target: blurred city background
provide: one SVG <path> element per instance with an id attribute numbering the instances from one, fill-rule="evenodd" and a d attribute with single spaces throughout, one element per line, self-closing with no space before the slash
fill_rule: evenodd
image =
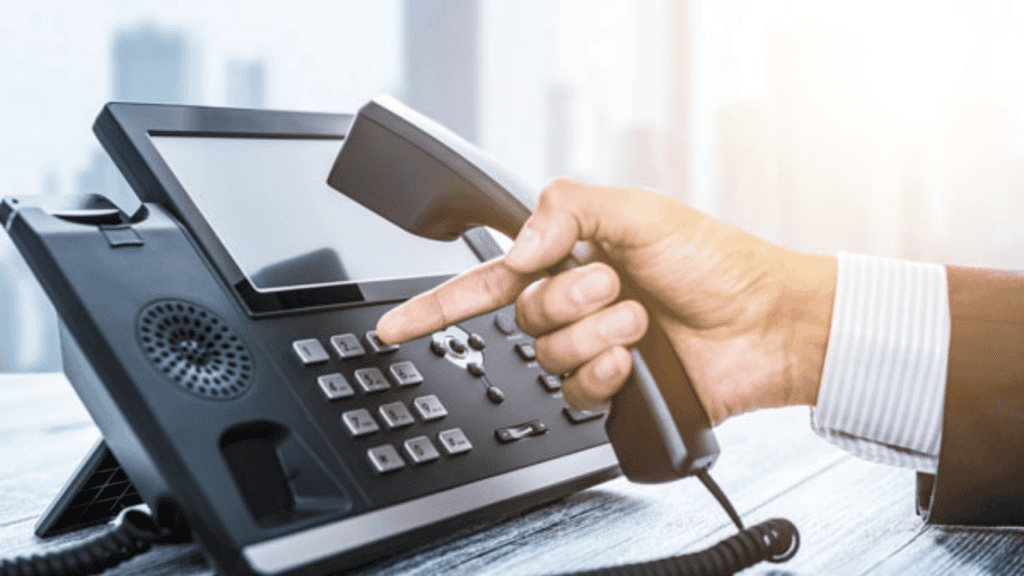
<path id="1" fill-rule="evenodd" d="M 5 195 L 102 193 L 123 204 L 133 196 L 91 134 L 92 121 L 106 101 L 117 100 L 350 112 L 371 96 L 388 92 L 455 129 L 538 185 L 554 175 L 660 190 L 785 247 L 823 253 L 852 251 L 939 262 L 1008 268 L 1024 268 L 1024 7 L 1007 0 L 865 0 L 844 3 L 813 0 L 459 0 L 293 1 L 115 0 L 88 2 L 12 2 L 0 9 L 0 77 L 4 78 L 0 153 Z M 56 316 L 6 235 L 0 235 L 0 371 L 59 371 Z"/>

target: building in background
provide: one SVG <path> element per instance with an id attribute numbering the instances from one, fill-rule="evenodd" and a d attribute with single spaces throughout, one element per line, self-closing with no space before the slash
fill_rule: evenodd
<path id="1" fill-rule="evenodd" d="M 226 106 L 245 108 L 267 108 L 267 72 L 265 62 L 261 59 L 246 60 L 236 59 L 228 62 L 226 70 Z"/>
<path id="2" fill-rule="evenodd" d="M 478 0 L 405 0 L 403 22 L 403 100 L 411 107 L 436 120 L 471 142 L 479 142 L 479 44 L 480 12 Z"/>

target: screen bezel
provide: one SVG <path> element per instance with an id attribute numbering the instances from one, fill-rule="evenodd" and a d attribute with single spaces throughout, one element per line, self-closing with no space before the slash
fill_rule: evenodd
<path id="1" fill-rule="evenodd" d="M 94 123 L 94 132 L 141 201 L 158 203 L 171 211 L 194 239 L 227 286 L 251 315 L 277 314 L 329 307 L 353 306 L 404 300 L 433 287 L 452 276 L 444 275 L 321 284 L 312 286 L 260 289 L 254 286 L 235 261 L 158 151 L 150 136 L 251 138 L 316 139 L 343 140 L 354 116 L 348 114 L 318 113 L 150 104 L 108 103 Z M 501 250 L 485 229 L 474 229 L 463 235 L 463 239 L 481 261 L 501 255 Z"/>

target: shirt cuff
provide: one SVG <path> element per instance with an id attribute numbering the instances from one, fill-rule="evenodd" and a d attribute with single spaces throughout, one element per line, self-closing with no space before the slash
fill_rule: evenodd
<path id="1" fill-rule="evenodd" d="M 939 265 L 841 253 L 838 257 L 838 275 L 829 339 L 817 404 L 812 411 L 812 427 L 822 437 L 857 456 L 882 463 L 910 467 L 925 472 L 936 472 L 939 454 L 950 336 L 950 317 L 945 267 Z"/>

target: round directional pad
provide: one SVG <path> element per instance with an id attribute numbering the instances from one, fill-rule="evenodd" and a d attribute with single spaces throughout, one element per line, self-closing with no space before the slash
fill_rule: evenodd
<path id="1" fill-rule="evenodd" d="M 181 388 L 198 396 L 210 399 L 225 400 L 240 396 L 251 386 L 253 379 L 253 367 L 252 356 L 243 342 L 225 322 L 213 313 L 193 303 L 177 300 L 162 300 L 150 304 L 139 313 L 136 329 L 138 340 L 148 359 L 171 381 Z"/>

